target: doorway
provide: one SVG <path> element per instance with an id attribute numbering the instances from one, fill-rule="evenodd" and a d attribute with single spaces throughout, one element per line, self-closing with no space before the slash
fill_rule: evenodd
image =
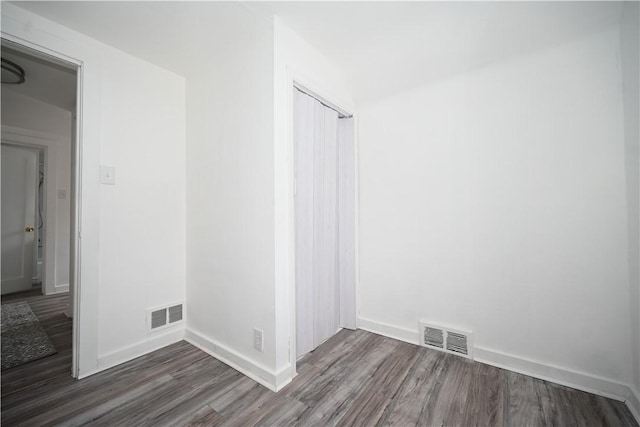
<path id="1" fill-rule="evenodd" d="M 354 129 L 352 116 L 331 107 L 329 103 L 301 87 L 295 87 L 293 107 L 294 176 L 295 257 L 296 355 L 297 359 L 312 351 L 342 328 L 356 329 L 355 286 L 355 186 Z"/>
<path id="2" fill-rule="evenodd" d="M 73 272 L 76 266 L 74 255 L 76 245 L 74 215 L 79 205 L 75 185 L 78 165 L 74 157 L 76 150 L 77 121 L 79 66 L 2 38 L 2 178 L 2 303 L 30 305 L 37 318 L 42 321 L 40 309 L 44 310 L 43 329 L 53 321 L 57 326 L 51 328 L 56 335 L 50 338 L 62 347 L 57 352 L 64 352 L 67 358 L 62 359 L 74 376 L 76 354 L 73 333 L 76 327 L 72 319 L 77 286 Z M 33 283 L 40 283 L 40 290 L 34 293 Z M 25 361 L 36 364 L 42 360 Z M 69 345 L 74 351 L 64 351 Z"/>
<path id="3" fill-rule="evenodd" d="M 33 291 L 41 285 L 38 281 L 40 274 L 38 270 L 38 231 L 41 227 L 38 222 L 39 218 L 36 212 L 42 212 L 39 195 L 38 186 L 40 182 L 40 150 L 5 143 L 0 146 L 1 167 L 2 245 L 2 281 L 0 287 L 2 295 Z"/>

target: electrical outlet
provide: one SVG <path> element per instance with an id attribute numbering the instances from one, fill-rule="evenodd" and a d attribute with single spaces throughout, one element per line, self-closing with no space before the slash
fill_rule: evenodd
<path id="1" fill-rule="evenodd" d="M 254 343 L 254 348 L 259 351 L 263 353 L 263 331 L 258 329 L 254 329 L 254 335 L 253 333 Z"/>

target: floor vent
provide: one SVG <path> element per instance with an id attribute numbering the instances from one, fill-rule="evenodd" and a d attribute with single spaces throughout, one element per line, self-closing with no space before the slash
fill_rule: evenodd
<path id="1" fill-rule="evenodd" d="M 152 332 L 170 326 L 183 320 L 183 303 L 178 304 L 173 304 L 169 306 L 153 308 L 147 310 L 147 328 L 148 332 Z"/>
<path id="2" fill-rule="evenodd" d="M 461 331 L 424 322 L 419 322 L 421 345 L 430 348 L 454 354 L 468 358 L 473 359 L 472 333 L 467 331 Z"/>

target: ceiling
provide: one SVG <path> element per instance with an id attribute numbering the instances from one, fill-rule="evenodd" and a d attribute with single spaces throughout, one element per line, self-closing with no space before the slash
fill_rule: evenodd
<path id="1" fill-rule="evenodd" d="M 434 81 L 563 42 L 568 39 L 609 26 L 621 20 L 622 4 L 613 2 L 523 2 L 516 1 L 496 2 L 473 1 L 469 2 L 445 1 L 419 2 L 361 2 L 339 3 L 324 2 L 310 3 L 299 2 L 259 3 L 257 7 L 268 9 L 282 18 L 291 28 L 330 58 L 345 72 L 355 91 L 355 96 L 360 104 L 413 87 L 430 83 Z"/>
<path id="2" fill-rule="evenodd" d="M 46 103 L 58 106 L 69 111 L 74 111 L 76 100 L 76 71 L 61 65 L 9 48 L 3 42 L 1 52 L 2 58 L 10 60 L 25 70 L 25 82 L 21 84 L 2 84 L 2 91 L 15 93 L 33 98 Z"/>
<path id="3" fill-rule="evenodd" d="M 557 44 L 575 37 L 605 28 L 620 21 L 622 10 L 621 2 L 303 2 L 86 2 L 82 1 L 66 2 L 47 1 L 43 2 L 16 2 L 18 6 L 44 16 L 136 56 L 188 77 L 204 60 L 220 58 L 234 47 L 234 40 L 253 34 L 270 25 L 272 15 L 276 15 L 342 69 L 351 83 L 356 101 L 360 104 L 370 102 L 393 93 Z"/>

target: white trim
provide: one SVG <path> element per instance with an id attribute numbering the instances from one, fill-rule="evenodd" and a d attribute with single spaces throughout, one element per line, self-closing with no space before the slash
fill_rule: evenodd
<path id="1" fill-rule="evenodd" d="M 633 386 L 629 386 L 630 393 L 629 398 L 625 402 L 631 413 L 634 417 L 636 421 L 640 424 L 640 394 L 637 389 Z"/>
<path id="2" fill-rule="evenodd" d="M 279 391 L 287 385 L 292 382 L 293 378 L 291 375 L 291 366 L 295 364 L 287 364 L 275 373 L 275 392 Z"/>
<path id="3" fill-rule="evenodd" d="M 610 379 L 538 362 L 527 358 L 481 347 L 475 347 L 476 361 L 497 367 L 577 389 L 621 401 L 626 401 L 629 396 L 630 390 L 628 385 Z"/>
<path id="4" fill-rule="evenodd" d="M 58 65 L 68 66 L 71 65 L 80 68 L 83 62 L 72 57 L 55 50 L 51 49 L 39 44 L 30 42 L 30 41 L 24 38 L 15 36 L 6 32 L 2 31 L 0 36 L 4 39 L 14 44 L 11 48 L 30 55 L 35 51 L 40 54 L 39 59 L 43 59 L 47 61 L 56 63 Z"/>
<path id="5" fill-rule="evenodd" d="M 189 328 L 185 332 L 185 340 L 195 346 L 236 370 L 264 386 L 275 392 L 281 389 L 292 380 L 290 373 L 290 366 L 286 366 L 275 372 L 221 344 L 199 332 Z"/>
<path id="6" fill-rule="evenodd" d="M 54 291 L 49 295 L 52 295 L 62 293 L 69 292 L 69 284 L 67 283 L 65 284 L 59 284 L 61 285 L 56 284 L 54 288 Z"/>
<path id="7" fill-rule="evenodd" d="M 285 172 L 287 193 L 286 205 L 288 221 L 287 224 L 287 238 L 288 269 L 287 274 L 289 286 L 289 306 L 290 310 L 289 317 L 290 322 L 289 351 L 289 374 L 290 378 L 294 378 L 297 374 L 297 338 L 296 285 L 295 278 L 296 272 L 295 267 L 296 263 L 295 206 L 295 157 L 293 129 L 293 108 L 294 78 L 288 66 L 285 70 L 286 76 L 286 87 L 285 104 L 286 108 L 284 121 L 286 125 L 285 131 L 286 157 L 286 174 Z"/>
<path id="8" fill-rule="evenodd" d="M 147 339 L 98 357 L 98 369 L 88 374 L 83 374 L 80 378 L 84 378 L 95 373 L 102 371 L 134 359 L 167 346 L 183 340 L 185 336 L 185 328 L 179 328 L 160 335 L 156 335 Z"/>
<path id="9" fill-rule="evenodd" d="M 354 193 L 355 199 L 354 212 L 355 218 L 354 223 L 355 231 L 354 235 L 355 241 L 354 251 L 355 265 L 355 294 L 356 326 L 358 328 L 358 321 L 360 313 L 360 244 L 359 202 L 360 199 L 359 194 L 359 165 L 359 115 L 354 113 L 353 119 L 354 157 Z"/>
<path id="10" fill-rule="evenodd" d="M 370 332 L 385 336 L 394 339 L 412 344 L 419 345 L 419 334 L 417 330 L 412 330 L 391 325 L 384 323 L 360 317 L 358 319 L 358 328 Z"/>
<path id="11" fill-rule="evenodd" d="M 87 95 L 85 89 L 85 65 L 79 64 L 77 70 L 76 111 L 72 118 L 74 127 L 73 132 L 72 144 L 71 215 L 71 231 L 72 235 L 70 251 L 70 288 L 71 292 L 73 324 L 72 333 L 72 377 L 81 378 L 82 370 L 91 371 L 93 366 L 98 366 L 99 362 L 97 354 L 97 336 L 91 353 L 82 350 L 83 337 L 92 333 L 98 334 L 98 321 L 97 316 L 87 316 L 81 323 L 81 316 L 85 313 L 90 313 L 92 308 L 97 310 L 98 298 L 96 291 L 88 298 L 83 296 L 83 290 L 86 294 L 87 285 L 81 287 L 82 279 L 81 272 L 86 269 L 92 275 L 96 285 L 99 281 L 98 266 L 86 268 L 82 261 L 82 246 L 81 233 L 83 221 L 83 200 L 82 196 L 85 166 L 90 163 L 88 155 L 84 159 L 83 149 L 86 129 L 84 121 L 84 100 Z M 99 211 L 98 202 L 91 206 L 87 211 Z M 95 241 L 92 248 L 99 255 L 99 244 Z M 99 235 L 99 224 L 92 231 Z M 95 167 L 95 161 L 99 159 L 99 155 L 92 159 Z M 95 190 L 96 184 L 91 186 Z"/>
<path id="12" fill-rule="evenodd" d="M 616 400 L 625 402 L 634 417 L 640 424 L 640 395 L 633 386 L 610 379 L 534 361 L 523 357 L 481 347 L 474 347 L 475 361 L 569 387 Z M 360 317 L 358 321 L 359 328 L 374 333 L 394 339 L 417 345 L 419 341 L 419 332 Z"/>

